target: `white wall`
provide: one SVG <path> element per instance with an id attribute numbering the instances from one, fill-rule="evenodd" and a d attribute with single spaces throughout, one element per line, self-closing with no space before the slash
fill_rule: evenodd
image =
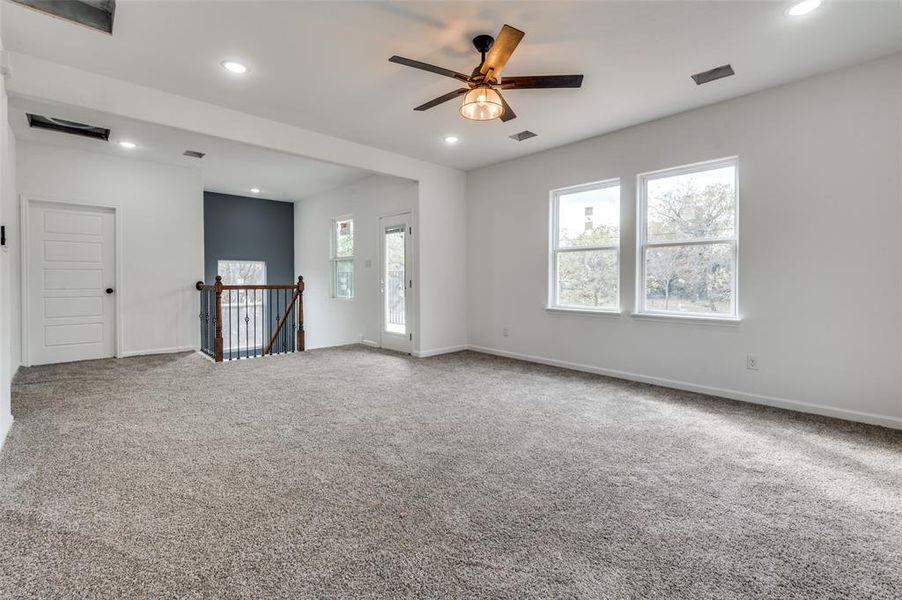
<path id="1" fill-rule="evenodd" d="M 29 142 L 19 141 L 17 152 L 17 181 L 19 194 L 45 200 L 116 206 L 121 215 L 121 251 L 123 279 L 117 283 L 122 309 L 122 355 L 178 351 L 196 347 L 199 339 L 195 282 L 203 278 L 203 187 L 201 171 Z"/>
<path id="2" fill-rule="evenodd" d="M 319 194 L 295 203 L 295 259 L 297 273 L 305 278 L 305 328 L 307 348 L 313 348 L 358 343 L 362 341 L 379 344 L 381 325 L 381 303 L 379 285 L 380 238 L 379 217 L 409 211 L 415 220 L 417 215 L 418 186 L 416 182 L 391 176 L 374 175 L 337 189 Z M 354 217 L 355 252 L 355 297 L 351 300 L 331 298 L 331 223 L 334 218 L 347 215 Z"/>
<path id="3" fill-rule="evenodd" d="M 18 341 L 18 319 L 13 317 L 17 310 L 18 270 L 16 266 L 17 256 L 15 248 L 10 243 L 7 248 L 0 249 L 0 448 L 12 423 L 10 404 L 10 382 L 19 364 L 19 358 L 16 345 Z M 5 78 L 0 75 L 0 224 L 6 226 L 9 240 L 14 240 L 17 233 L 18 216 L 15 204 L 15 143 L 8 120 L 8 110 Z M 2 41 L 0 41 L 0 54 L 3 50 Z"/>
<path id="4" fill-rule="evenodd" d="M 471 172 L 468 189 L 469 344 L 489 350 L 725 396 L 901 427 L 902 423 L 902 190 L 902 55 L 898 55 Z M 635 297 L 636 179 L 637 173 L 738 154 L 740 163 L 740 325 L 727 326 L 642 320 L 631 316 Z M 613 317 L 552 314 L 545 311 L 547 271 L 549 189 L 617 177 L 622 185 L 622 315 Z M 757 354 L 761 370 L 746 370 L 746 354 Z"/>

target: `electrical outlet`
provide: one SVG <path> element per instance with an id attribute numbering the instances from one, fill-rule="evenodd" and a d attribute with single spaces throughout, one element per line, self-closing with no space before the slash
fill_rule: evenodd
<path id="1" fill-rule="evenodd" d="M 747 369 L 754 370 L 759 370 L 759 365 L 757 356 L 750 354 L 747 357 Z"/>
<path id="2" fill-rule="evenodd" d="M 503 327 L 502 334 L 504 337 L 508 337 L 510 332 L 508 328 L 504 328 Z"/>

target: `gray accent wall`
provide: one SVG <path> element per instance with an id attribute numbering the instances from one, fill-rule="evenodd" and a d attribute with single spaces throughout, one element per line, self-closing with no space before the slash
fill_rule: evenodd
<path id="1" fill-rule="evenodd" d="M 274 284 L 295 282 L 298 275 L 294 273 L 294 203 L 282 202 L 204 191 L 204 242 L 205 282 L 212 283 L 215 279 L 218 260 L 244 260 L 265 261 L 267 269 L 267 283 Z"/>

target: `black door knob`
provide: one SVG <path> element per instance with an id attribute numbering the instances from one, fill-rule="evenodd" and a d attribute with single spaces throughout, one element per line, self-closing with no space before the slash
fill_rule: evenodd
<path id="1" fill-rule="evenodd" d="M 115 291 L 111 288 L 106 288 L 105 292 L 107 293 L 105 294 L 111 294 Z"/>

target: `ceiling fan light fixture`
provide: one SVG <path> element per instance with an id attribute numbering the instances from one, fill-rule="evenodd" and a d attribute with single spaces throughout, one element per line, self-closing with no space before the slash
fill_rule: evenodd
<path id="1" fill-rule="evenodd" d="M 498 118 L 503 114 L 504 110 L 501 98 L 497 91 L 488 86 L 479 86 L 466 93 L 459 113 L 465 118 L 478 121 L 486 121 Z"/>

